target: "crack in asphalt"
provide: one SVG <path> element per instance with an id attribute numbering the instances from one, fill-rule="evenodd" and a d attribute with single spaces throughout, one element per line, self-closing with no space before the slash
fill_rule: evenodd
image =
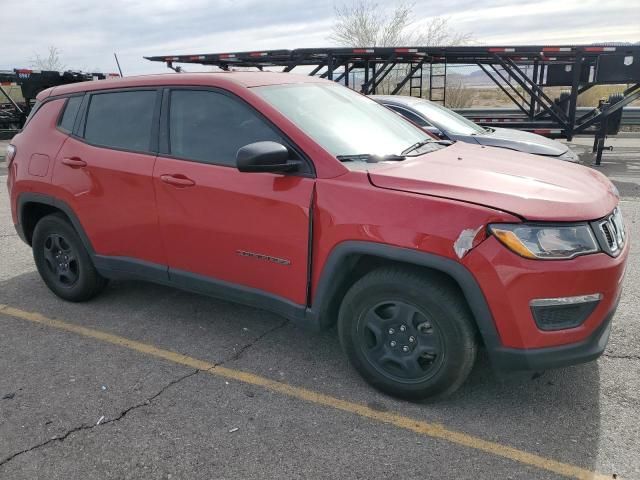
<path id="1" fill-rule="evenodd" d="M 99 426 L 119 421 L 123 418 L 130 412 L 134 410 L 148 405 L 156 398 L 164 393 L 170 387 L 198 373 L 201 370 L 195 370 L 189 373 L 171 381 L 155 394 L 141 402 L 123 410 L 114 418 L 103 421 L 99 421 L 94 424 L 83 424 L 77 427 L 72 428 L 61 435 L 55 436 L 45 441 L 23 450 L 17 452 L 0 461 L 0 468 L 20 455 L 30 452 L 56 442 L 62 442 L 68 437 L 74 433 L 85 430 L 90 430 Z"/>
<path id="2" fill-rule="evenodd" d="M 56 436 L 30 447 L 14 453 L 5 458 L 0 461 L 0 468 L 10 462 L 17 457 L 57 442 L 64 442 L 68 437 L 77 432 L 91 430 L 97 427 L 120 421 L 131 412 L 135 410 L 149 405 L 171 387 L 185 380 L 202 372 L 208 372 L 231 361 L 238 359 L 247 350 L 255 345 L 270 334 L 282 328 L 288 324 L 290 320 L 285 320 L 272 328 L 267 330 L 255 338 L 226 359 L 214 364 L 209 369 L 196 369 L 171 381 L 159 390 L 158 392 L 142 401 L 121 411 L 116 417 L 92 424 L 83 424 L 66 431 L 64 434 Z"/>
<path id="3" fill-rule="evenodd" d="M 640 355 L 620 355 L 610 354 L 604 353 L 603 356 L 607 358 L 616 359 L 617 359 L 640 360 Z"/>
<path id="4" fill-rule="evenodd" d="M 286 326 L 290 321 L 285 319 L 284 321 L 270 329 L 267 330 L 257 337 L 251 342 L 245 345 L 236 351 L 232 356 L 225 360 L 219 365 L 221 365 L 230 361 L 236 360 L 240 358 L 245 351 L 252 347 L 257 343 L 267 336 L 280 329 Z"/>

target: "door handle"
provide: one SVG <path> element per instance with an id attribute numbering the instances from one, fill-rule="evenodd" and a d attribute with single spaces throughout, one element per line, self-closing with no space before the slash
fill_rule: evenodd
<path id="1" fill-rule="evenodd" d="M 163 174 L 165 175 L 160 175 L 160 179 L 164 182 L 173 186 L 182 188 L 187 187 L 195 186 L 195 182 L 189 178 L 181 174 L 175 174 L 171 175 L 167 174 Z"/>
<path id="2" fill-rule="evenodd" d="M 84 167 L 88 164 L 85 161 L 77 157 L 66 157 L 62 159 L 62 163 L 73 168 L 77 168 Z"/>

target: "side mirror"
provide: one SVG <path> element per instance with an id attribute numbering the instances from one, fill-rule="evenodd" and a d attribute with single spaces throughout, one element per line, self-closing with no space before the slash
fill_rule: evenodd
<path id="1" fill-rule="evenodd" d="M 238 170 L 242 172 L 288 172 L 297 170 L 300 166 L 300 162 L 289 159 L 289 151 L 285 146 L 279 143 L 270 141 L 263 141 L 249 144 L 244 146 L 239 149 L 236 155 L 236 165 Z"/>

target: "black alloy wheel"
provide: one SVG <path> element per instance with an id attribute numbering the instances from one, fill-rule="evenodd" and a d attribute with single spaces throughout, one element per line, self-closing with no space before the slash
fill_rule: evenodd
<path id="1" fill-rule="evenodd" d="M 32 248 L 35 262 L 41 277 L 49 289 L 58 296 L 66 300 L 77 302 L 88 300 L 98 294 L 107 285 L 107 280 L 100 275 L 95 268 L 88 250 L 78 234 L 66 217 L 61 213 L 55 213 L 44 217 L 37 222 L 32 237 Z"/>
<path id="2" fill-rule="evenodd" d="M 79 267 L 76 253 L 63 235 L 55 233 L 50 233 L 46 238 L 43 245 L 44 257 L 46 265 L 53 277 L 61 287 L 72 287 L 78 281 L 79 275 Z"/>
<path id="3" fill-rule="evenodd" d="M 382 373 L 400 381 L 421 382 L 434 375 L 443 362 L 444 348 L 438 329 L 425 313 L 416 306 L 400 300 L 378 303 L 365 313 L 360 332 L 362 336 L 360 344 L 364 354 L 374 367 Z"/>
<path id="4" fill-rule="evenodd" d="M 351 363 L 368 383 L 391 395 L 414 400 L 447 395 L 459 388 L 467 377 L 475 361 L 477 346 L 477 331 L 473 317 L 463 296 L 455 283 L 443 273 L 412 267 L 381 267 L 366 274 L 354 283 L 343 298 L 338 317 L 338 331 L 341 344 Z"/>

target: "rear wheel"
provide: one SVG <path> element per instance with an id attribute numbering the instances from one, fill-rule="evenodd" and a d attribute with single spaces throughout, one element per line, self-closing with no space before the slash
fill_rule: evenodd
<path id="1" fill-rule="evenodd" d="M 419 271 L 399 268 L 381 268 L 366 275 L 354 284 L 344 298 L 339 315 L 338 326 L 341 344 L 353 365 L 366 380 L 375 387 L 389 394 L 410 399 L 419 399 L 452 393 L 464 382 L 474 363 L 477 348 L 473 321 L 463 298 L 452 286 L 446 277 L 426 275 Z"/>
<path id="2" fill-rule="evenodd" d="M 88 300 L 97 295 L 107 285 L 107 280 L 98 274 L 85 247 L 77 233 L 62 214 L 52 214 L 41 219 L 37 224 L 34 230 L 32 244 L 34 259 L 38 270 L 44 282 L 53 293 L 66 300 L 78 302 Z"/>

